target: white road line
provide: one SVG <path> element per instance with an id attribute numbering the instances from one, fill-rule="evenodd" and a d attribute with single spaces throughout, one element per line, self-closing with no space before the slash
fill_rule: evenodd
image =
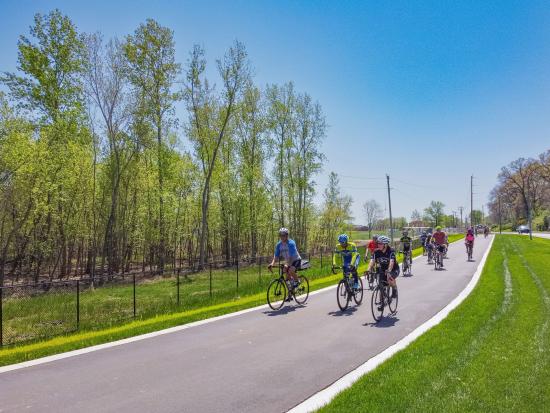
<path id="1" fill-rule="evenodd" d="M 495 237 L 492 236 L 489 245 L 482 258 L 482 259 L 469 283 L 459 295 L 438 313 L 396 343 L 370 359 L 323 390 L 315 394 L 287 412 L 290 413 L 306 413 L 314 411 L 327 404 L 339 393 L 349 387 L 365 374 L 371 371 L 398 352 L 404 349 L 424 333 L 438 324 L 469 295 L 476 285 L 480 277 L 488 255 L 491 249 Z"/>
<path id="2" fill-rule="evenodd" d="M 30 367 L 55 361 L 88 353 L 122 345 L 184 330 L 195 327 L 238 316 L 255 311 L 269 308 L 267 304 L 258 306 L 219 316 L 161 330 L 119 340 L 70 351 L 10 365 L 0 367 L 0 374 L 24 368 Z M 311 292 L 310 296 L 322 293 L 337 287 L 337 283 L 328 287 Z M 419 256 L 412 259 L 415 260 L 423 256 Z"/>

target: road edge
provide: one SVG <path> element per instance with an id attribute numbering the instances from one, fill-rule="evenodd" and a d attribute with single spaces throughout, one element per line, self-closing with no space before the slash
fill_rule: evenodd
<path id="1" fill-rule="evenodd" d="M 371 371 L 398 352 L 404 349 L 423 334 L 433 327 L 437 325 L 447 317 L 449 313 L 464 301 L 473 290 L 479 281 L 482 271 L 495 239 L 495 235 L 491 235 L 490 243 L 469 283 L 450 303 L 428 320 L 397 342 L 339 379 L 324 389 L 316 393 L 288 411 L 288 413 L 307 413 L 312 412 L 322 407 L 327 404 L 337 395 L 344 390 L 350 387 L 364 375 Z"/>

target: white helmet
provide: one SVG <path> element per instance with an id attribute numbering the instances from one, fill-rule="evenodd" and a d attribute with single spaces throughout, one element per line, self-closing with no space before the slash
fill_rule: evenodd
<path id="1" fill-rule="evenodd" d="M 283 227 L 279 229 L 279 235 L 287 235 L 289 234 L 289 230 L 287 228 Z"/>

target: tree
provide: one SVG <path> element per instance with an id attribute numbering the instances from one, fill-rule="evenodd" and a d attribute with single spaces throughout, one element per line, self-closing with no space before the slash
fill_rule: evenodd
<path id="1" fill-rule="evenodd" d="M 338 233 L 343 231 L 352 218 L 349 212 L 352 202 L 352 197 L 340 193 L 339 180 L 337 173 L 331 172 L 329 176 L 329 182 L 324 192 L 324 202 L 321 214 L 321 226 L 322 230 L 321 241 L 322 245 L 330 245 L 335 242 Z"/>
<path id="2" fill-rule="evenodd" d="M 208 228 L 207 224 L 211 190 L 211 182 L 219 150 L 228 130 L 229 122 L 236 110 L 237 103 L 250 79 L 250 71 L 245 48 L 243 44 L 236 41 L 226 54 L 223 59 L 217 61 L 218 71 L 223 83 L 223 91 L 219 98 L 215 97 L 207 81 L 201 79 L 206 67 L 206 61 L 204 57 L 204 51 L 200 46 L 195 46 L 190 57 L 186 79 L 187 81 L 185 95 L 189 111 L 191 115 L 189 132 L 200 160 L 204 179 L 201 198 L 201 222 L 199 242 L 199 255 L 200 265 L 204 266 L 206 259 L 206 251 Z"/>
<path id="3" fill-rule="evenodd" d="M 444 206 L 445 206 L 442 202 L 438 201 L 431 201 L 430 205 L 424 209 L 425 220 L 430 222 L 432 225 L 436 226 L 441 224 L 444 213 Z"/>
<path id="4" fill-rule="evenodd" d="M 45 123 L 52 124 L 64 118 L 70 118 L 81 113 L 82 105 L 82 87 L 79 75 L 84 71 L 84 63 L 82 56 L 84 46 L 81 36 L 77 33 L 76 28 L 69 18 L 56 9 L 46 15 L 36 14 L 34 18 L 34 24 L 30 29 L 31 38 L 21 35 L 18 44 L 18 69 L 25 76 L 19 76 L 12 73 L 5 73 L 1 79 L 8 87 L 13 98 L 18 101 L 20 106 L 31 112 L 38 111 L 41 115 L 40 120 Z"/>
<path id="5" fill-rule="evenodd" d="M 411 216 L 411 221 L 422 221 L 422 216 L 419 211 L 415 209 L 412 213 Z"/>
<path id="6" fill-rule="evenodd" d="M 165 146 L 164 142 L 174 121 L 174 103 L 182 98 L 180 93 L 174 92 L 173 87 L 177 77 L 181 71 L 180 65 L 175 60 L 175 49 L 172 30 L 162 26 L 153 19 L 147 19 L 145 24 L 140 24 L 133 35 L 128 35 L 124 47 L 128 68 L 128 73 L 130 80 L 144 101 L 145 115 L 155 130 L 157 147 L 158 198 L 159 206 L 159 271 L 163 273 L 166 257 L 166 233 L 164 204 Z"/>
<path id="7" fill-rule="evenodd" d="M 382 217 L 382 209 L 379 203 L 376 200 L 372 199 L 367 201 L 363 204 L 363 208 L 365 216 L 366 221 L 366 225 L 368 229 L 369 233 L 369 238 L 371 237 L 371 233 L 374 228 L 374 226 L 378 220 Z"/>

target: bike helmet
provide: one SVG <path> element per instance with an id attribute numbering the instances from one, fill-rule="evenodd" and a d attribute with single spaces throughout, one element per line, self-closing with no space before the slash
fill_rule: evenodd
<path id="1" fill-rule="evenodd" d="M 346 244 L 348 241 L 348 235 L 346 234 L 340 234 L 338 238 L 338 242 L 342 244 Z"/>
<path id="2" fill-rule="evenodd" d="M 441 231 L 442 227 L 440 226 L 436 226 L 435 230 L 437 231 Z"/>
<path id="3" fill-rule="evenodd" d="M 387 245 L 390 243 L 390 239 L 386 236 L 382 235 L 378 237 L 378 243 L 386 244 Z"/>
<path id="4" fill-rule="evenodd" d="M 376 235 L 373 235 L 372 240 L 375 241 L 378 239 L 378 235 L 374 234 Z"/>
<path id="5" fill-rule="evenodd" d="M 279 229 L 279 235 L 287 235 L 289 234 L 289 230 L 286 228 L 283 227 Z"/>
<path id="6" fill-rule="evenodd" d="M 403 230 L 402 233 L 403 236 L 408 236 L 408 230 Z"/>

